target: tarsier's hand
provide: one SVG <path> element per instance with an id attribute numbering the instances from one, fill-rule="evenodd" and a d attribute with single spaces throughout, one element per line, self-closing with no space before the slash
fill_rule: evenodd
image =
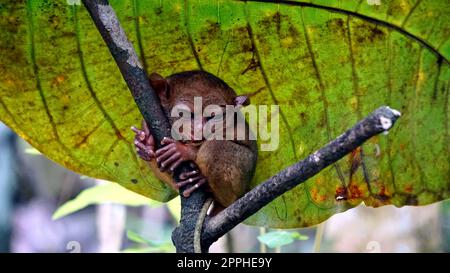
<path id="1" fill-rule="evenodd" d="M 196 152 L 194 148 L 169 138 L 164 138 L 161 144 L 166 145 L 155 152 L 155 143 L 153 138 L 145 121 L 142 121 L 142 130 L 138 129 L 134 126 L 131 128 L 136 134 L 134 139 L 134 143 L 137 153 L 142 160 L 149 161 L 156 159 L 160 171 L 172 173 L 182 162 L 194 160 Z M 181 182 L 176 183 L 176 187 L 179 188 L 192 183 L 196 183 L 191 187 L 182 192 L 185 197 L 189 197 L 191 193 L 207 182 L 206 178 L 201 173 L 197 165 L 193 161 L 190 164 L 193 171 L 181 173 L 180 176 Z"/>
<path id="2" fill-rule="evenodd" d="M 194 161 L 196 156 L 196 148 L 178 141 L 176 141 L 170 138 L 165 137 L 160 143 L 165 146 L 157 150 L 155 154 L 157 163 L 161 171 L 173 172 L 182 162 L 187 161 Z"/>
<path id="3" fill-rule="evenodd" d="M 131 127 L 131 131 L 132 129 L 136 134 L 134 140 L 134 144 L 136 148 L 137 153 L 141 159 L 145 160 L 146 161 L 151 161 L 154 157 L 155 159 L 155 150 L 154 139 L 150 132 L 150 131 L 145 121 L 143 119 L 142 124 L 142 130 L 138 129 L 135 126 Z"/>

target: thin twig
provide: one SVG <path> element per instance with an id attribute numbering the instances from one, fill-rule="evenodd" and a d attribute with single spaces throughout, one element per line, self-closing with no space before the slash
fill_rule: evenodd
<path id="1" fill-rule="evenodd" d="M 358 147 L 370 138 L 382 132 L 389 130 L 401 114 L 399 112 L 388 107 L 380 107 L 343 134 L 319 150 L 309 156 L 305 159 L 281 171 L 253 189 L 217 215 L 208 220 L 205 224 L 204 229 L 203 239 L 208 242 L 213 242 L 225 234 L 235 226 L 240 223 L 272 201 L 289 190 L 304 182 Z"/>
<path id="2" fill-rule="evenodd" d="M 152 134 L 155 139 L 156 148 L 159 148 L 161 140 L 165 137 L 170 137 L 170 124 L 162 109 L 159 98 L 150 85 L 148 77 L 131 43 L 128 39 L 125 32 L 121 26 L 116 14 L 113 9 L 109 4 L 107 0 L 83 0 L 83 3 L 108 47 L 122 74 L 142 115 L 147 123 Z M 185 198 L 181 195 L 182 210 L 181 215 L 180 226 L 173 232 L 173 240 L 178 252 L 194 252 L 194 247 L 193 240 L 196 220 L 203 204 L 210 195 L 201 190 L 197 190 L 191 194 L 190 198 Z M 175 181 L 179 182 L 179 174 L 183 172 L 188 172 L 194 170 L 187 164 L 182 164 L 175 170 L 174 175 Z M 181 187 L 180 192 L 184 191 L 186 187 Z"/>

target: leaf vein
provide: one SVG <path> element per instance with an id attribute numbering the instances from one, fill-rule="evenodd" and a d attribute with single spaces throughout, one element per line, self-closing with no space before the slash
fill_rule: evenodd
<path id="1" fill-rule="evenodd" d="M 319 83 L 319 87 L 321 94 L 322 101 L 324 109 L 324 116 L 326 127 L 327 137 L 328 141 L 331 141 L 331 127 L 329 122 L 328 103 L 326 96 L 324 83 L 323 82 L 316 61 L 314 53 L 312 49 L 311 41 L 310 40 L 305 23 L 303 12 L 303 8 L 302 7 L 301 12 L 302 25 L 305 37 L 305 40 L 309 54 L 311 58 L 312 64 L 317 80 Z M 333 165 L 337 173 L 339 178 L 343 185 L 345 180 L 342 171 L 337 161 Z"/>
<path id="2" fill-rule="evenodd" d="M 77 51 L 79 59 L 82 75 L 87 87 L 88 91 L 95 103 L 95 104 L 101 112 L 103 116 L 112 128 L 117 138 L 120 140 L 124 139 L 120 131 L 114 121 L 108 113 L 102 104 L 93 88 L 87 72 L 86 65 L 84 59 L 83 49 L 82 48 L 80 34 L 80 29 L 77 12 L 77 6 L 73 5 L 72 11 L 73 11 L 74 24 L 76 35 Z"/>
<path id="3" fill-rule="evenodd" d="M 449 64 L 449 60 L 442 55 L 437 48 L 427 42 L 423 39 L 394 24 L 387 22 L 381 20 L 367 15 L 357 13 L 353 11 L 350 11 L 339 8 L 326 6 L 307 2 L 302 2 L 282 0 L 234 0 L 241 2 L 251 2 L 272 3 L 303 7 L 307 7 L 320 9 L 325 10 L 331 12 L 343 14 L 358 18 L 376 24 L 383 26 L 387 28 L 392 29 L 413 40 L 417 42 L 421 45 L 429 50 L 435 55 L 444 59 L 447 64 Z"/>
<path id="4" fill-rule="evenodd" d="M 46 114 L 49 119 L 50 124 L 52 129 L 52 133 L 55 140 L 69 156 L 73 158 L 71 153 L 67 146 L 61 142 L 61 140 L 55 123 L 54 118 L 49 108 L 48 103 L 43 90 L 42 86 L 39 72 L 39 68 L 36 61 L 35 36 L 33 18 L 33 12 L 31 4 L 31 0 L 27 0 L 26 4 L 27 14 L 28 34 L 30 43 L 29 48 L 29 52 L 33 70 L 35 77 L 36 83 L 36 87 L 38 91 L 40 99 L 44 107 Z"/>
<path id="5" fill-rule="evenodd" d="M 186 30 L 188 37 L 188 41 L 193 55 L 200 70 L 204 70 L 197 51 L 195 46 L 190 27 L 190 26 L 189 5 L 188 0 L 185 0 L 184 3 L 185 3 L 184 8 L 184 16 L 185 22 L 184 22 Z"/>

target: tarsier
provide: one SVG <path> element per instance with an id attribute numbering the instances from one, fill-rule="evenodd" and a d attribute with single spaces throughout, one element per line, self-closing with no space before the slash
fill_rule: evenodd
<path id="1" fill-rule="evenodd" d="M 185 123 L 190 130 L 180 132 L 185 140 L 178 141 L 168 137 L 162 140 L 163 147 L 155 151 L 155 141 L 145 121 L 142 122 L 142 130 L 132 127 L 132 129 L 136 134 L 134 142 L 138 154 L 143 160 L 148 161 L 153 173 L 160 179 L 176 190 L 183 186 L 192 185 L 182 193 L 186 197 L 204 184 L 212 193 L 214 200 L 224 207 L 228 206 L 245 193 L 254 174 L 257 158 L 257 150 L 256 141 L 249 137 L 251 133 L 248 125 L 244 119 L 245 126 L 236 126 L 232 129 L 234 133 L 232 138 L 228 137 L 221 140 L 194 139 L 195 130 L 201 131 L 206 124 L 215 121 L 223 123 L 226 119 L 223 112 L 218 119 L 217 113 L 213 113 L 208 117 L 202 117 L 200 122 L 194 122 L 194 98 L 202 97 L 203 108 L 209 105 L 216 105 L 222 107 L 233 105 L 237 107 L 249 104 L 249 96 L 237 96 L 234 90 L 219 78 L 209 73 L 201 71 L 190 71 L 174 74 L 166 78 L 154 73 L 149 77 L 151 86 L 159 96 L 163 109 L 172 126 L 176 121 Z M 171 175 L 177 166 L 186 161 L 190 161 L 194 171 L 179 174 L 182 181 L 176 183 Z M 172 117 L 171 113 L 174 108 L 184 111 L 182 117 Z M 243 139 L 235 137 L 239 134 L 241 130 L 245 130 Z"/>

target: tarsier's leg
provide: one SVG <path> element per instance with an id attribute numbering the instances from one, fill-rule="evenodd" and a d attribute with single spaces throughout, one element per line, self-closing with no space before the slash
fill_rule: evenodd
<path id="1" fill-rule="evenodd" d="M 215 200 L 219 202 L 222 206 L 226 207 L 243 195 L 248 188 L 251 179 L 253 175 L 256 164 L 257 156 L 257 149 L 255 141 L 243 141 L 239 142 L 220 140 L 213 140 L 204 142 L 197 154 L 196 162 L 204 176 L 208 178 L 208 184 L 214 196 Z"/>

